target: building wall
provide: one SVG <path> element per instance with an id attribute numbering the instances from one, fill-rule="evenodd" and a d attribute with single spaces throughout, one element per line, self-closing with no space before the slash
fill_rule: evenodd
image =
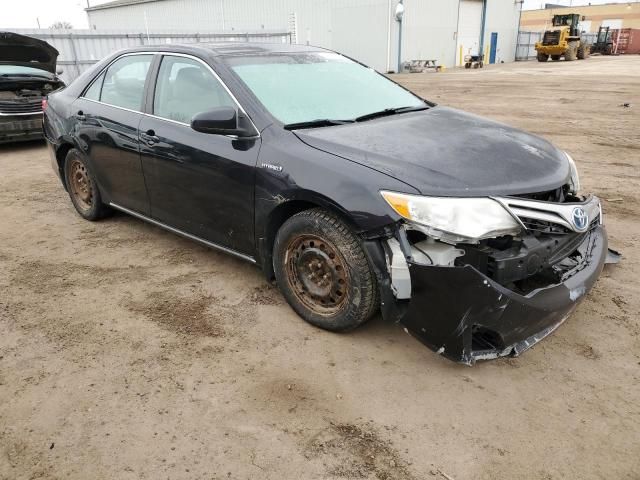
<path id="1" fill-rule="evenodd" d="M 562 14 L 577 13 L 585 17 L 582 23 L 583 30 L 592 33 L 596 33 L 603 22 L 612 23 L 607 20 L 622 20 L 622 28 L 640 28 L 640 2 L 631 2 L 627 3 L 598 5 L 589 6 L 571 7 L 523 11 L 520 25 L 522 31 L 544 31 L 551 23 L 553 15 Z"/>
<path id="2" fill-rule="evenodd" d="M 397 69 L 397 52 L 398 24 L 392 16 L 398 0 L 163 0 L 102 9 L 91 9 L 87 12 L 91 29 L 133 29 L 154 31 L 176 29 L 206 32 L 237 31 L 285 31 L 291 27 L 294 17 L 297 27 L 297 43 L 307 43 L 336 50 L 353 57 L 381 71 Z M 459 0 L 405 0 L 405 19 L 403 28 L 402 61 L 414 59 L 436 59 L 439 65 L 451 66 L 457 63 L 456 35 L 458 27 Z M 485 45 L 489 45 L 490 32 L 498 31 L 498 47 L 500 60 L 513 62 L 515 54 L 515 27 L 518 21 L 520 4 L 512 0 L 487 0 L 487 15 L 485 33 Z"/>
<path id="3" fill-rule="evenodd" d="M 489 0 L 487 4 L 486 22 L 484 40 L 484 48 L 488 60 L 488 55 L 492 31 L 498 33 L 498 39 L 496 55 L 496 63 L 507 62 L 514 61 L 516 49 L 521 3 L 509 0 Z"/>

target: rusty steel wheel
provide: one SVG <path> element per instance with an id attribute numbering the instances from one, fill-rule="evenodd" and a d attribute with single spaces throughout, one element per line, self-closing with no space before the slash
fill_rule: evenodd
<path id="1" fill-rule="evenodd" d="M 101 218 L 107 215 L 111 212 L 109 208 L 103 204 L 101 196 L 94 178 L 86 163 L 85 159 L 80 151 L 76 149 L 70 149 L 66 156 L 64 166 L 64 172 L 65 184 L 71 200 L 76 210 L 84 219 L 93 221 Z"/>
<path id="2" fill-rule="evenodd" d="M 316 235 L 302 235 L 293 239 L 286 248 L 285 258 L 287 278 L 297 299 L 313 312 L 320 315 L 333 315 L 342 308 L 348 301 L 348 292 L 347 288 L 349 280 L 348 271 L 342 257 L 332 244 L 326 240 Z"/>
<path id="3" fill-rule="evenodd" d="M 365 322 L 374 314 L 379 305 L 377 281 L 360 239 L 343 219 L 330 212 L 317 207 L 294 214 L 277 231 L 273 249 L 273 267 L 277 283 L 285 298 L 298 315 L 311 324 L 330 331 L 345 331 L 353 329 Z"/>
<path id="4" fill-rule="evenodd" d="M 75 202 L 81 209 L 88 211 L 92 208 L 93 202 L 93 185 L 92 183 L 85 165 L 78 159 L 73 158 L 69 167 L 70 172 L 69 179 L 69 183 L 70 193 L 74 196 Z"/>

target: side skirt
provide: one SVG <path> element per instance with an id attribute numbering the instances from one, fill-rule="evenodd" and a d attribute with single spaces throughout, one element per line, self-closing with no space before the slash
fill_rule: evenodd
<path id="1" fill-rule="evenodd" d="M 164 229 L 184 237 L 202 244 L 206 246 L 232 255 L 240 258 L 251 263 L 256 264 L 256 261 L 254 257 L 241 253 L 229 248 L 213 243 L 201 238 L 165 224 L 141 214 L 111 202 L 109 205 L 113 208 Z"/>

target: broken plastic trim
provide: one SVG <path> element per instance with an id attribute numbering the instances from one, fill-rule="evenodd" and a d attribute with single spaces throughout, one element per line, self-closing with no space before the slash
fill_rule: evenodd
<path id="1" fill-rule="evenodd" d="M 396 304 L 406 304 L 406 311 L 398 318 L 409 333 L 433 350 L 456 362 L 471 365 L 477 360 L 493 359 L 502 356 L 517 356 L 550 334 L 561 325 L 593 286 L 601 271 L 608 253 L 606 233 L 603 226 L 598 225 L 588 232 L 580 246 L 580 264 L 567 275 L 562 281 L 539 288 L 525 295 L 518 294 L 492 280 L 470 265 L 452 267 L 417 263 L 411 256 L 410 246 L 403 229 L 398 230 L 398 243 L 405 253 L 410 274 L 411 286 L 411 299 L 403 302 L 396 300 Z"/>

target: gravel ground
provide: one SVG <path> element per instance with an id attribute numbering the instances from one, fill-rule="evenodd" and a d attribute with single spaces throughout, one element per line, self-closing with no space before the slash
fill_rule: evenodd
<path id="1" fill-rule="evenodd" d="M 254 266 L 202 247 L 122 214 L 94 224 L 79 219 L 52 171 L 42 143 L 0 147 L 0 479 L 280 479 L 284 478 L 459 479 L 531 478 L 536 479 L 640 479 L 640 302 L 639 269 L 640 57 L 592 58 L 583 62 L 525 63 L 491 66 L 482 70 L 396 76 L 410 88 L 435 101 L 475 112 L 538 133 L 573 154 L 582 173 L 583 188 L 602 196 L 611 245 L 625 253 L 622 265 L 607 269 L 587 299 L 558 331 L 521 357 L 478 364 L 473 368 L 456 365 L 432 353 L 396 326 L 377 318 L 350 334 L 330 334 L 301 322 Z"/>

